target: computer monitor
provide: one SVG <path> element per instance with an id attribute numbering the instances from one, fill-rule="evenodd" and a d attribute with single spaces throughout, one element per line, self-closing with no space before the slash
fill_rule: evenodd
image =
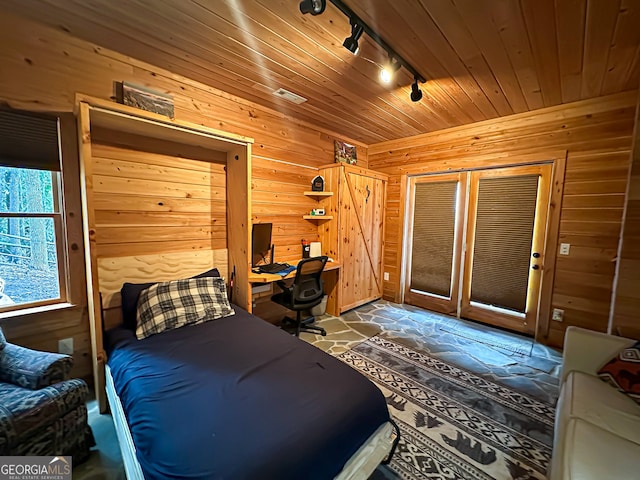
<path id="1" fill-rule="evenodd" d="M 272 223 L 258 223 L 252 225 L 252 266 L 256 267 L 272 248 L 271 238 L 272 232 Z"/>

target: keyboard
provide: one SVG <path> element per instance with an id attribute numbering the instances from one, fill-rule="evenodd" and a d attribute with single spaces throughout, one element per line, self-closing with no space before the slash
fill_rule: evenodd
<path id="1" fill-rule="evenodd" d="M 261 274 L 262 273 L 276 273 L 281 271 L 289 267 L 291 265 L 284 263 L 271 263 L 273 264 L 262 265 L 258 267 Z"/>

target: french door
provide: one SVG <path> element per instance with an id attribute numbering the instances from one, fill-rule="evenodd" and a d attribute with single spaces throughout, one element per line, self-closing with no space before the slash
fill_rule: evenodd
<path id="1" fill-rule="evenodd" d="M 448 314 L 457 314 L 459 294 L 459 275 L 461 263 L 461 249 L 463 242 L 464 213 L 466 208 L 467 172 L 461 173 L 436 175 L 413 178 L 409 184 L 410 192 L 409 220 L 406 251 L 411 253 L 406 263 L 405 302 L 431 310 Z"/>
<path id="2" fill-rule="evenodd" d="M 433 310 L 479 321 L 529 334 L 535 333 L 548 211 L 552 164 L 540 164 L 413 178 L 410 182 L 410 198 L 405 267 L 405 302 Z"/>

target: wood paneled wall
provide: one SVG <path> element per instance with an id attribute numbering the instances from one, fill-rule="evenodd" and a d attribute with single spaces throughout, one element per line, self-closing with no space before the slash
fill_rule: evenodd
<path id="1" fill-rule="evenodd" d="M 615 289 L 615 300 L 612 319 L 611 332 L 635 338 L 640 340 L 640 96 L 639 94 L 636 116 L 628 188 L 625 208 L 623 232 L 619 253 L 618 274 Z"/>
<path id="2" fill-rule="evenodd" d="M 548 340 L 552 345 L 562 346 L 565 328 L 570 324 L 601 331 L 607 330 L 615 267 L 615 261 L 623 211 L 637 93 L 629 92 L 515 115 L 432 133 L 369 146 L 369 167 L 390 174 L 387 198 L 385 252 L 385 271 L 391 275 L 384 285 L 385 298 L 397 301 L 399 297 L 400 269 L 402 241 L 403 209 L 400 201 L 403 175 L 514 163 L 522 155 L 540 155 L 543 159 L 549 151 L 567 150 L 567 161 L 561 215 L 559 242 L 571 243 L 570 256 L 558 256 L 552 298 L 552 307 L 564 309 L 564 323 L 551 322 Z"/>
<path id="3" fill-rule="evenodd" d="M 302 193 L 311 189 L 311 179 L 318 174 L 317 167 L 290 163 L 275 159 L 254 155 L 252 173 L 252 215 L 254 223 L 273 223 L 272 240 L 275 245 L 275 260 L 280 261 L 294 261 L 301 258 L 301 240 L 318 241 L 318 226 L 311 221 L 303 220 L 302 216 L 310 213 L 311 208 L 317 208 L 317 203 Z"/>
<path id="4" fill-rule="evenodd" d="M 98 258 L 119 257 L 193 250 L 219 250 L 227 248 L 226 227 L 226 177 L 223 164 L 217 163 L 217 152 L 202 152 L 201 159 L 195 158 L 197 152 L 189 154 L 187 146 L 170 144 L 160 147 L 155 139 L 154 146 L 166 153 L 148 152 L 143 146 L 146 142 L 139 142 L 136 149 L 113 145 L 119 139 L 120 133 L 92 131 L 92 180 L 95 215 L 97 254 Z M 180 153 L 180 157 L 167 154 L 172 151 Z"/>
<path id="5" fill-rule="evenodd" d="M 223 276 L 228 278 L 227 263 L 226 153 L 96 128 L 92 128 L 92 163 L 90 167 L 94 216 L 99 289 L 102 295 L 103 318 L 107 327 L 120 323 L 121 301 L 119 291 L 124 281 L 136 282 L 159 281 L 183 278 L 205 271 L 216 265 Z"/>
<path id="6" fill-rule="evenodd" d="M 274 241 L 276 245 L 276 260 L 285 261 L 300 258 L 300 239 L 317 240 L 317 226 L 301 218 L 316 204 L 301 194 L 310 188 L 311 179 L 317 174 L 317 167 L 333 161 L 334 138 L 357 144 L 359 165 L 367 166 L 366 146 L 332 132 L 290 118 L 287 111 L 273 111 L 189 79 L 75 38 L 60 30 L 55 30 L 15 16 L 3 13 L 0 17 L 0 100 L 15 108 L 61 112 L 73 110 L 75 94 L 79 92 L 101 98 L 110 98 L 114 92 L 114 82 L 125 80 L 165 92 L 174 97 L 176 118 L 254 138 L 252 170 L 253 222 L 274 222 Z M 7 325 L 8 340 L 28 346 L 57 350 L 57 339 L 73 335 L 78 352 L 74 374 L 87 377 L 91 375 L 90 359 L 88 355 L 89 334 L 86 295 L 74 309 L 13 319 L 10 324 L 0 319 L 0 324 Z M 130 150 L 104 146 L 105 159 L 101 166 L 105 182 L 97 187 L 107 193 L 124 192 L 135 193 L 109 162 L 124 162 L 132 175 L 137 166 L 129 160 Z M 117 252 L 125 245 L 128 252 L 144 251 L 143 242 L 134 241 L 137 234 L 147 235 L 138 226 L 126 233 L 122 227 L 108 228 L 99 233 L 100 251 L 107 256 Z M 201 242 L 221 243 L 221 220 L 217 220 L 206 230 L 191 223 L 200 221 L 184 216 L 185 225 L 172 227 L 174 235 L 184 232 L 181 247 L 190 248 Z M 147 149 L 147 153 L 135 159 L 143 163 L 151 158 L 166 169 L 173 160 Z M 118 207 L 105 197 L 100 215 L 106 226 Z M 164 195 L 173 208 L 179 199 L 168 192 L 155 192 Z M 162 212 L 146 215 L 146 221 L 161 222 Z M 152 176 L 161 173 L 150 164 L 147 185 L 153 184 Z M 203 199 L 180 199 L 178 209 L 187 204 L 194 204 Z M 74 198 L 67 208 L 79 212 L 79 198 Z M 173 235 L 162 248 L 176 243 Z M 85 289 L 81 281 L 76 290 Z M 144 198 L 138 197 L 135 202 L 144 202 Z M 175 168 L 170 174 L 179 175 Z"/>

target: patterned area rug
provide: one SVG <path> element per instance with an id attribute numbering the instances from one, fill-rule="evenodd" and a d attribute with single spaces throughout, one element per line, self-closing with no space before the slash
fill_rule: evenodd
<path id="1" fill-rule="evenodd" d="M 339 356 L 342 360 L 363 373 L 380 387 L 387 400 L 390 412 L 401 429 L 401 439 L 391 464 L 377 469 L 371 479 L 426 479 L 433 480 L 492 479 L 523 480 L 544 479 L 551 452 L 554 416 L 554 407 L 464 370 L 385 338 L 373 337 Z"/>

